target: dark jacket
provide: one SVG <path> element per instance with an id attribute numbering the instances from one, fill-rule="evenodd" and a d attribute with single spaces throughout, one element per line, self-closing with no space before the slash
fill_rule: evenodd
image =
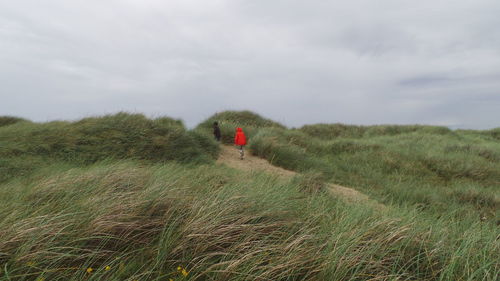
<path id="1" fill-rule="evenodd" d="M 213 133 L 216 139 L 219 141 L 221 137 L 221 133 L 220 129 L 218 125 L 213 125 Z"/>

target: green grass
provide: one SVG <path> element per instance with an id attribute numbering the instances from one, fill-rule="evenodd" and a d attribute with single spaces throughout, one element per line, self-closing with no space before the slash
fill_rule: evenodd
<path id="1" fill-rule="evenodd" d="M 314 125 L 299 129 L 290 129 L 249 112 L 225 112 L 213 116 L 192 131 L 187 131 L 180 122 L 169 118 L 149 119 L 143 116 L 123 113 L 71 122 L 32 123 L 24 121 L 0 127 L 0 215 L 0 280 L 124 280 L 320 280 L 496 280 L 500 273 L 499 198 L 500 148 L 494 131 L 451 131 L 441 127 L 419 126 L 378 126 Z M 220 121 L 226 140 L 231 140 L 234 127 L 248 128 L 251 151 L 277 165 L 300 172 L 296 177 L 286 179 L 264 173 L 249 173 L 214 164 L 219 149 L 211 137 L 211 122 Z M 371 204 L 351 203 L 324 191 L 328 181 L 358 188 L 387 207 L 381 208 Z M 179 266 L 186 270 L 187 276 L 183 276 Z"/>
<path id="2" fill-rule="evenodd" d="M 393 135 L 367 136 L 356 138 L 347 138 L 341 137 L 329 139 L 314 137 L 299 130 L 263 129 L 255 137 L 251 144 L 253 153 L 267 159 L 273 163 L 285 168 L 302 172 L 311 171 L 323 173 L 325 177 L 334 182 L 358 188 L 387 204 L 409 205 L 428 210 L 437 216 L 447 212 L 462 211 L 456 215 L 478 217 L 484 214 L 490 223 L 495 224 L 499 219 L 500 200 L 499 196 L 500 176 L 500 143 L 484 137 L 482 133 L 473 136 L 457 132 L 435 133 L 435 130 L 415 131 Z"/>
<path id="3" fill-rule="evenodd" d="M 361 205 L 348 204 L 321 192 L 303 192 L 303 180 L 283 180 L 264 174 L 245 174 L 220 166 L 204 165 L 193 168 L 175 164 L 145 166 L 136 162 L 97 163 L 82 169 L 54 165 L 21 182 L 10 182 L 1 187 L 2 213 L 10 213 L 0 221 L 2 240 L 0 247 L 5 279 L 30 280 L 41 277 L 51 280 L 126 280 L 139 279 L 150 280 L 181 279 L 176 267 L 181 266 L 190 272 L 186 279 L 233 280 L 266 279 L 273 280 L 362 280 L 372 278 L 396 278 L 426 280 L 465 280 L 474 273 L 481 280 L 493 280 L 498 270 L 492 263 L 498 255 L 498 245 L 487 243 L 494 240 L 494 227 L 475 222 L 460 222 L 449 216 L 423 222 L 417 213 L 408 208 L 377 210 Z M 92 274 L 85 273 L 89 267 L 95 269 Z M 461 234 L 448 229 L 461 229 Z"/>
<path id="4" fill-rule="evenodd" d="M 20 122 L 29 122 L 28 120 L 21 118 L 10 116 L 0 116 L 0 127 L 5 126 L 11 125 Z"/>
<path id="5" fill-rule="evenodd" d="M 263 128 L 279 128 L 284 129 L 284 126 L 271 120 L 249 111 L 225 111 L 223 112 L 217 113 L 207 119 L 198 125 L 195 130 L 213 137 L 212 132 L 213 131 L 212 127 L 214 122 L 218 122 L 222 134 L 221 142 L 228 144 L 233 144 L 236 128 L 240 127 L 243 128 L 248 140 L 251 140 L 258 131 Z"/>
<path id="6" fill-rule="evenodd" d="M 20 122 L 0 128 L 0 182 L 16 176 L 30 173 L 44 162 L 61 161 L 78 165 L 86 165 L 107 159 L 137 159 L 152 162 L 176 161 L 182 163 L 210 163 L 217 157 L 218 147 L 215 141 L 197 132 L 188 132 L 180 121 L 165 117 L 152 120 L 140 114 L 119 113 L 100 117 L 86 118 L 76 122 L 58 122 L 40 123 Z"/>

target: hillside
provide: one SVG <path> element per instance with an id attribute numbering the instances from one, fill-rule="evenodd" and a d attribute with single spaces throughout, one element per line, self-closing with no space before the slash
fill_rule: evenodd
<path id="1" fill-rule="evenodd" d="M 180 121 L 170 118 L 149 119 L 142 115 L 122 113 L 67 122 L 36 123 L 16 117 L 0 117 L 0 213 L 5 214 L 0 220 L 0 280 L 496 280 L 500 273 L 500 129 L 484 131 L 458 130 L 429 126 L 355 126 L 340 124 L 320 124 L 291 129 L 251 112 L 229 111 L 215 114 L 193 130 L 187 130 Z M 249 138 L 247 159 L 241 160 L 230 145 L 235 127 L 243 127 Z M 211 123 L 219 121 L 225 144 L 216 144 L 211 135 Z"/>
<path id="2" fill-rule="evenodd" d="M 14 176 L 28 174 L 46 162 L 59 162 L 71 165 L 86 165 L 105 160 L 130 159 L 140 160 L 152 163 L 170 161 L 185 163 L 208 163 L 213 162 L 217 155 L 218 148 L 215 141 L 192 131 L 187 131 L 180 121 L 165 117 L 152 120 L 140 114 L 119 113 L 100 117 L 86 118 L 76 122 L 63 122 L 59 121 L 44 123 L 37 123 L 25 122 L 20 119 L 0 128 L 0 183 Z"/>

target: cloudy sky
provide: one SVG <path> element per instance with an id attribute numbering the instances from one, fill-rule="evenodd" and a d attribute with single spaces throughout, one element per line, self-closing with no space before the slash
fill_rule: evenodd
<path id="1" fill-rule="evenodd" d="M 152 117 L 165 115 L 183 119 L 188 126 L 193 126 L 217 111 L 249 109 L 290 126 L 315 123 L 382 124 L 432 124 L 464 128 L 486 129 L 500 126 L 500 0 L 284 0 L 58 0 L 0 0 L 0 115 L 16 115 L 38 121 L 73 119 L 122 111 L 142 113 Z"/>

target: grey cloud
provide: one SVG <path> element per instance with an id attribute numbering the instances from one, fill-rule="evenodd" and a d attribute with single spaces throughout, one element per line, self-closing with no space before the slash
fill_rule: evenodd
<path id="1" fill-rule="evenodd" d="M 416 77 L 399 81 L 399 85 L 413 87 L 432 86 L 436 86 L 437 84 L 450 83 L 454 81 L 456 82 L 458 81 L 448 77 L 447 77 L 436 75 L 426 75 L 428 76 L 424 76 Z"/>
<path id="2" fill-rule="evenodd" d="M 249 109 L 292 126 L 318 122 L 340 122 L 362 124 L 387 123 L 422 123 L 485 128 L 500 126 L 500 111 L 492 110 L 500 103 L 500 31 L 500 3 L 493 0 L 468 1 L 464 0 L 420 1 L 414 4 L 399 0 L 309 1 L 246 1 L 236 0 L 198 1 L 194 0 L 172 1 L 149 0 L 77 1 L 50 0 L 46 1 L 4 1 L 0 7 L 0 114 L 11 114 L 42 121 L 50 119 L 71 119 L 123 110 L 146 113 L 151 116 L 168 115 L 185 120 L 191 127 L 215 112 L 228 109 Z"/>

